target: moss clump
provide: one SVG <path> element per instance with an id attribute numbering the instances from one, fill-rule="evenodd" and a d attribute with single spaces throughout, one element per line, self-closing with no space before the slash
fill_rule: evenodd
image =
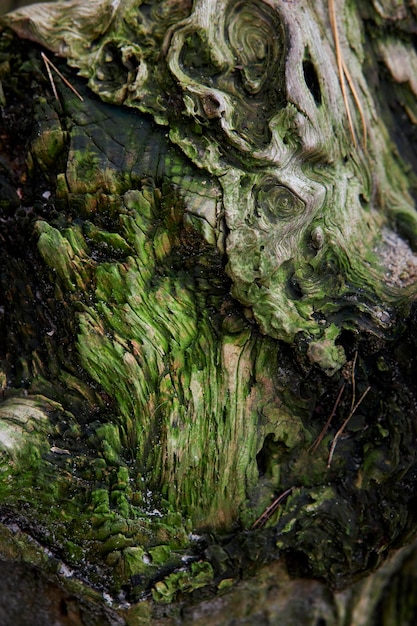
<path id="1" fill-rule="evenodd" d="M 179 594 L 190 593 L 197 589 L 207 585 L 213 580 L 213 570 L 210 563 L 204 562 L 192 563 L 189 570 L 185 569 L 173 573 L 166 577 L 161 581 L 157 582 L 152 590 L 153 599 L 158 602 L 171 603 Z"/>

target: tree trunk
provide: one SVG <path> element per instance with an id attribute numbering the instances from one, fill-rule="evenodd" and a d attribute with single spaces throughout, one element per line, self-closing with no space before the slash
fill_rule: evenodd
<path id="1" fill-rule="evenodd" d="M 252 623 L 261 614 L 260 623 L 364 625 L 399 623 L 394 586 L 387 596 L 388 580 L 405 580 L 414 590 L 415 534 L 416 433 L 416 349 L 417 223 L 415 209 L 417 152 L 416 8 L 391 0 L 368 2 L 194 0 L 139 1 L 74 0 L 28 7 L 5 17 L 0 42 L 1 107 L 0 180 L 2 295 L 0 442 L 0 498 L 1 514 L 0 553 L 14 576 L 38 574 L 40 594 L 49 598 L 53 619 L 76 624 Z M 407 545 L 374 575 L 356 585 L 401 545 Z M 413 594 L 403 601 L 404 616 L 416 613 Z M 5 622 L 18 623 L 13 601 L 6 606 Z"/>

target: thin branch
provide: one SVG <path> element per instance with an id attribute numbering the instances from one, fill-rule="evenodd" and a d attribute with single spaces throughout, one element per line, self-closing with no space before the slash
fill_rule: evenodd
<path id="1" fill-rule="evenodd" d="M 345 382 L 341 387 L 332 410 L 322 430 L 319 435 L 315 441 L 309 449 L 309 452 L 315 453 L 317 449 L 324 437 L 327 431 L 336 412 L 338 407 L 346 385 L 345 386 Z"/>
<path id="2" fill-rule="evenodd" d="M 82 102 L 84 99 L 82 96 L 65 77 L 43 52 L 41 52 L 41 56 L 45 64 L 49 79 L 56 99 L 59 100 L 56 88 L 50 69 L 51 67 L 63 81 L 73 92 Z"/>
<path id="3" fill-rule="evenodd" d="M 335 448 L 339 439 L 348 423 L 360 405 L 371 388 L 372 387 L 368 386 L 355 405 L 352 409 L 347 417 L 337 432 L 333 440 L 330 451 L 328 459 L 327 467 L 330 468 Z"/>
<path id="4" fill-rule="evenodd" d="M 251 527 L 251 530 L 256 529 L 260 529 L 264 527 L 266 523 L 272 516 L 278 508 L 282 501 L 291 493 L 295 486 L 292 486 L 281 494 L 281 495 L 274 500 L 274 501 L 264 512 L 253 524 Z"/>

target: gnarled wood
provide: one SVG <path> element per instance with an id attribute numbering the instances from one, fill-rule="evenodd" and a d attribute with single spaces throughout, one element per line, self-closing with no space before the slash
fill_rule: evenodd
<path id="1" fill-rule="evenodd" d="M 3 478 L 0 483 L 4 535 L 0 547 L 7 559 L 25 560 L 54 575 L 65 588 L 100 605 L 98 587 L 127 623 L 138 624 L 199 600 L 219 594 L 238 583 L 242 569 L 254 574 L 264 562 L 266 581 L 277 571 L 323 579 L 333 588 L 342 588 L 379 565 L 393 548 L 415 536 L 413 505 L 416 460 L 415 389 L 412 373 L 415 366 L 416 220 L 413 197 L 415 190 L 415 100 L 412 8 L 392 15 L 388 34 L 381 4 L 337 4 L 338 51 L 325 2 L 277 1 L 115 2 L 91 1 L 37 5 L 7 16 L 1 42 L 3 104 L 1 145 L 3 336 L 1 363 L 5 402 L 0 405 Z M 348 123 L 338 72 L 344 64 L 350 78 L 349 102 L 354 134 Z M 334 624 L 341 618 L 330 602 L 319 616 Z M 49 77 L 41 53 L 45 53 L 77 91 L 73 92 L 49 63 Z M 334 416 L 319 446 L 314 444 L 335 405 Z M 319 595 L 329 593 L 323 585 L 311 583 Z M 285 492 L 279 507 L 269 508 Z"/>

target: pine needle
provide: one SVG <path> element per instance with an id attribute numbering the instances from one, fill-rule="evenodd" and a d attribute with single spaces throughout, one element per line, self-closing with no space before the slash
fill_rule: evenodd
<path id="1" fill-rule="evenodd" d="M 360 116 L 363 132 L 363 149 L 367 150 L 367 130 L 365 117 L 363 108 L 360 101 L 357 90 L 354 84 L 353 80 L 344 60 L 340 44 L 337 26 L 337 22 L 335 4 L 335 0 L 329 0 L 329 15 L 331 27 L 335 45 L 335 52 L 340 84 L 350 131 L 355 148 L 357 144 L 355 132 L 346 89 L 346 79 L 348 84 Z"/>
<path id="2" fill-rule="evenodd" d="M 337 443 L 343 432 L 348 423 L 360 405 L 371 388 L 369 385 L 354 406 L 345 420 L 337 432 L 333 440 L 330 451 L 328 459 L 327 467 L 330 468 L 332 460 Z"/>
<path id="3" fill-rule="evenodd" d="M 356 89 L 352 78 L 350 73 L 343 59 L 343 70 L 347 80 L 357 107 L 361 120 L 362 127 L 363 133 L 363 147 L 365 151 L 367 148 L 367 129 L 365 117 L 363 109 Z"/>
<path id="4" fill-rule="evenodd" d="M 345 106 L 346 114 L 348 119 L 349 127 L 354 145 L 356 148 L 357 143 L 351 114 L 346 89 L 343 55 L 341 50 L 337 26 L 335 6 L 334 0 L 329 0 L 329 15 L 331 27 L 335 45 L 336 60 L 338 69 L 340 85 Z"/>
<path id="5" fill-rule="evenodd" d="M 63 81 L 73 92 L 81 101 L 85 101 L 81 95 L 57 68 L 43 52 L 41 52 L 41 56 L 44 62 L 55 98 L 59 100 L 54 80 L 51 71 L 51 67 Z"/>

